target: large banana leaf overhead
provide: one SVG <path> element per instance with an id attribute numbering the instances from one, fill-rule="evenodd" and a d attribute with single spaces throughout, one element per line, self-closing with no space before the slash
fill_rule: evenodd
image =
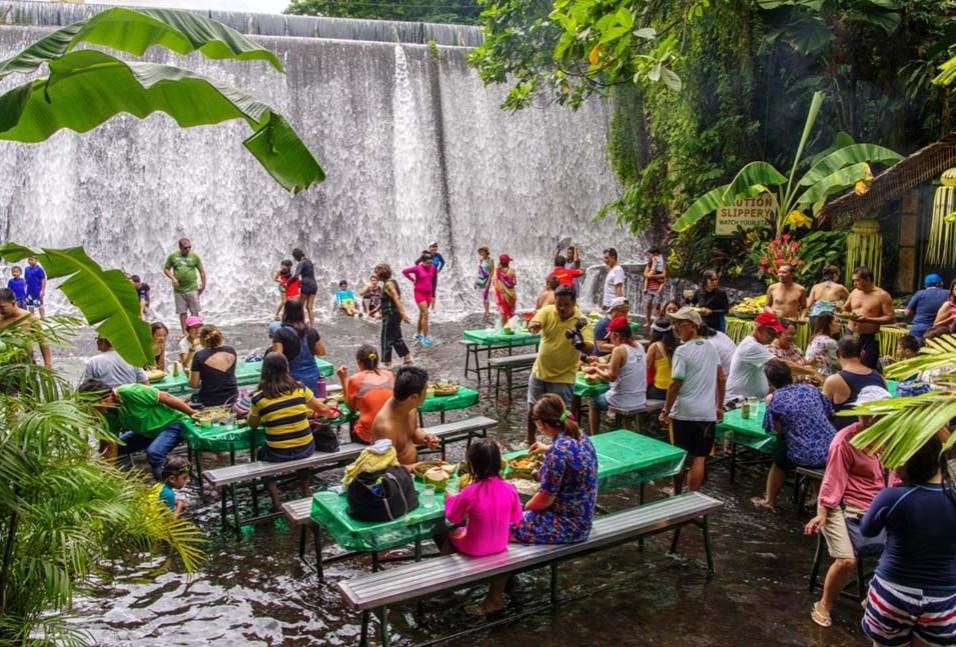
<path id="1" fill-rule="evenodd" d="M 314 157 L 283 116 L 239 89 L 174 66 L 126 62 L 101 51 L 74 48 L 85 42 L 141 56 L 151 46 L 161 46 L 183 55 L 196 51 L 212 59 L 261 60 L 269 63 L 280 73 L 285 71 L 275 55 L 241 34 L 221 24 L 184 11 L 150 9 L 138 10 L 112 8 L 56 31 L 6 60 L 0 61 L 0 80 L 12 73 L 31 73 L 46 62 L 51 75 L 20 85 L 0 96 L 0 139 L 39 143 L 63 127 L 83 133 L 124 112 L 143 118 L 156 111 L 166 112 L 182 127 L 214 124 L 233 119 L 244 119 L 254 131 L 244 145 L 282 187 L 295 193 L 323 180 L 325 175 Z"/>

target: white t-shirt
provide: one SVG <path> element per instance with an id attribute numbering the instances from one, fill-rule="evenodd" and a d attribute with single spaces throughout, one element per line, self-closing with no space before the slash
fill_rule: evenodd
<path id="1" fill-rule="evenodd" d="M 715 331 L 715 335 L 705 339 L 714 346 L 718 353 L 725 376 L 729 375 L 733 356 L 737 350 L 737 346 L 733 340 L 723 332 Z"/>
<path id="2" fill-rule="evenodd" d="M 627 352 L 627 359 L 618 374 L 618 379 L 610 384 L 606 397 L 607 402 L 610 406 L 620 410 L 631 411 L 638 409 L 644 406 L 646 402 L 647 372 L 646 353 L 641 345 L 633 346 L 623 345 Z"/>
<path id="3" fill-rule="evenodd" d="M 625 282 L 625 273 L 623 269 L 620 265 L 616 265 L 609 269 L 605 282 L 602 305 L 606 308 L 610 307 L 610 302 L 618 295 L 615 290 L 615 286 L 619 284 L 623 286 Z M 622 295 L 625 292 L 622 286 Z"/>
<path id="4" fill-rule="evenodd" d="M 732 359 L 730 371 L 727 382 L 725 401 L 737 398 L 757 397 L 762 398 L 768 394 L 768 383 L 763 368 L 767 361 L 774 358 L 766 346 L 762 344 L 750 334 L 739 345 Z"/>
<path id="5" fill-rule="evenodd" d="M 720 366 L 720 360 L 715 347 L 702 338 L 696 338 L 682 344 L 675 349 L 671 363 L 671 378 L 683 381 L 676 401 L 669 416 L 680 420 L 703 421 L 716 421 L 717 370 Z"/>

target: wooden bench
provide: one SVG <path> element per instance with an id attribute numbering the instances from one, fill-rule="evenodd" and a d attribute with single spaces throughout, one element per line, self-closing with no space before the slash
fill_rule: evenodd
<path id="1" fill-rule="evenodd" d="M 493 358 L 489 360 L 489 366 L 495 369 L 496 373 L 495 388 L 495 396 L 498 397 L 501 386 L 501 376 L 504 372 L 506 376 L 506 389 L 509 396 L 510 397 L 514 388 L 521 388 L 527 386 L 527 382 L 518 385 L 514 385 L 513 380 L 513 375 L 515 371 L 531 370 L 537 357 L 537 353 L 532 353 Z"/>
<path id="2" fill-rule="evenodd" d="M 259 461 L 233 465 L 205 471 L 202 477 L 221 493 L 221 519 L 224 527 L 232 527 L 237 535 L 241 537 L 241 526 L 276 517 L 280 512 L 259 513 L 258 484 L 259 479 L 289 475 L 304 470 L 313 473 L 346 465 L 354 461 L 367 446 L 355 443 L 344 443 L 337 452 L 317 452 L 304 459 L 278 463 Z M 444 454 L 447 443 L 463 441 L 469 444 L 473 438 L 486 436 L 487 430 L 497 425 L 497 420 L 479 416 L 427 428 L 427 433 L 437 436 L 440 442 L 440 451 Z M 238 487 L 249 484 L 252 495 L 253 516 L 245 519 L 241 518 L 238 500 Z"/>
<path id="3" fill-rule="evenodd" d="M 670 551 L 676 551 L 680 527 L 689 523 L 699 524 L 702 528 L 708 568 L 712 573 L 714 568 L 707 516 L 723 508 L 723 502 L 693 491 L 594 519 L 591 533 L 586 541 L 574 544 L 550 545 L 527 545 L 511 544 L 506 552 L 482 557 L 471 557 L 459 554 L 444 556 L 342 581 L 338 585 L 348 604 L 362 612 L 361 646 L 367 645 L 370 614 L 374 612 L 379 619 L 382 644 L 388 646 L 389 640 L 387 617 L 388 607 L 401 603 L 414 601 L 428 595 L 483 582 L 497 575 L 512 574 L 544 566 L 551 567 L 549 606 L 559 603 L 557 569 L 560 562 L 668 530 L 677 528 Z M 484 630 L 496 623 L 483 623 L 483 625 L 441 640 L 447 641 L 475 631 Z M 539 612 L 541 607 L 525 610 L 517 617 Z M 509 622 L 516 617 L 510 617 L 503 621 Z"/>
<path id="4" fill-rule="evenodd" d="M 643 407 L 633 410 L 625 410 L 609 407 L 609 411 L 615 415 L 615 429 L 620 428 L 629 428 L 625 426 L 625 420 L 634 420 L 634 431 L 640 431 L 640 423 L 639 416 L 642 414 L 652 414 L 662 410 L 665 404 L 664 400 L 648 399 Z"/>

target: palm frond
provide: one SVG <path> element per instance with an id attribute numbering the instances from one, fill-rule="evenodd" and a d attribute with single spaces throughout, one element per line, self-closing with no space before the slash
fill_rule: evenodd
<path id="1" fill-rule="evenodd" d="M 846 411 L 846 415 L 873 416 L 878 419 L 851 440 L 852 445 L 872 455 L 879 452 L 881 463 L 892 470 L 902 465 L 934 435 L 956 417 L 956 398 L 950 391 L 933 391 L 919 396 L 896 398 L 860 405 Z M 947 442 L 947 447 L 956 441 L 956 434 Z"/>

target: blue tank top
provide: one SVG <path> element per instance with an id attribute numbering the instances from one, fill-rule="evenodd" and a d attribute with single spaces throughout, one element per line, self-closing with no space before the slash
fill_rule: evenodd
<path id="1" fill-rule="evenodd" d="M 840 404 L 834 404 L 834 413 L 852 407 L 862 389 L 868 386 L 877 386 L 883 388 L 887 388 L 883 377 L 876 371 L 872 371 L 870 374 L 862 375 L 842 370 L 838 374 L 842 377 L 847 384 L 850 390 L 850 394 L 846 401 Z M 833 421 L 834 427 L 839 430 L 857 421 L 857 417 L 847 416 L 834 416 Z"/>
<path id="2" fill-rule="evenodd" d="M 290 326 L 286 327 L 298 336 L 300 344 L 299 354 L 290 362 L 290 373 L 293 378 L 299 381 L 314 393 L 316 390 L 319 377 L 319 369 L 316 363 L 307 339 L 308 333 L 304 335 L 300 335 Z"/>

